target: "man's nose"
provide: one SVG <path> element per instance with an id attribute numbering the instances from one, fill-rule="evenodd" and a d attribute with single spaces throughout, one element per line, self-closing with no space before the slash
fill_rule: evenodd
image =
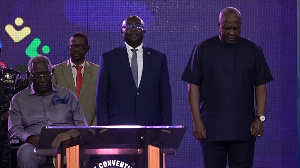
<path id="1" fill-rule="evenodd" d="M 134 26 L 131 26 L 133 27 L 129 30 L 133 31 L 137 31 L 139 29 Z"/>
<path id="2" fill-rule="evenodd" d="M 229 34 L 234 35 L 236 33 L 234 29 L 230 29 L 229 32 Z"/>
<path id="3" fill-rule="evenodd" d="M 40 81 L 43 82 L 47 80 L 45 76 L 43 75 L 40 76 Z"/>

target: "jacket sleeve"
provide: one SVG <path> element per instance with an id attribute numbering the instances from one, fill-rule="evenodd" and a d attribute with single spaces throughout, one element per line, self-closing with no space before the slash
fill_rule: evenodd
<path id="1" fill-rule="evenodd" d="M 18 97 L 17 99 L 16 96 L 12 98 L 12 100 L 11 105 L 9 110 L 8 127 L 8 134 L 10 139 L 15 138 L 16 138 L 22 141 L 22 142 L 26 142 L 27 138 L 32 135 L 31 133 L 27 132 L 25 132 L 22 120 L 21 108 L 18 102 Z"/>
<path id="2" fill-rule="evenodd" d="M 166 55 L 164 55 L 162 65 L 160 79 L 160 103 L 162 122 L 161 124 L 164 125 L 172 125 L 172 101 L 171 88 L 170 84 L 169 73 L 167 63 Z"/>
<path id="3" fill-rule="evenodd" d="M 96 109 L 97 125 L 109 125 L 108 118 L 108 113 L 107 109 L 108 103 L 109 81 L 109 75 L 108 64 L 104 54 L 102 54 L 100 58 L 99 65 L 98 80 L 97 84 L 96 97 Z"/>

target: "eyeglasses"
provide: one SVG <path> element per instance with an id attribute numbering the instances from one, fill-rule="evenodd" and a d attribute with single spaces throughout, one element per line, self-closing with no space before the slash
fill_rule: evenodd
<path id="1" fill-rule="evenodd" d="M 77 48 L 80 50 L 85 49 L 83 48 L 87 47 L 87 45 L 81 44 L 71 44 L 67 47 L 72 50 L 73 50 Z"/>
<path id="2" fill-rule="evenodd" d="M 47 73 L 49 72 L 45 73 L 42 73 L 38 74 L 34 73 L 30 73 L 33 78 L 33 79 L 38 80 L 39 80 L 43 77 L 46 79 L 50 79 L 52 77 L 52 73 Z"/>
<path id="3" fill-rule="evenodd" d="M 142 29 L 143 27 L 143 25 L 139 24 L 135 24 L 137 25 L 127 25 L 122 27 L 122 28 L 129 29 L 135 28 L 136 29 Z"/>

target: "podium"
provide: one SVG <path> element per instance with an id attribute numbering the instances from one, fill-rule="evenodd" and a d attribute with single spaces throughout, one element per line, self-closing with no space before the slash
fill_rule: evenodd
<path id="1" fill-rule="evenodd" d="M 92 161 L 92 168 L 113 167 L 118 167 L 153 168 L 165 168 L 165 155 L 175 155 L 178 149 L 186 131 L 186 126 L 148 126 L 126 125 L 120 125 L 118 126 L 49 126 L 42 129 L 37 146 L 35 150 L 35 155 L 56 156 L 56 168 L 81 168 L 88 167 L 86 159 L 90 162 L 91 158 L 97 158 Z M 94 156 L 101 156 L 98 158 Z"/>

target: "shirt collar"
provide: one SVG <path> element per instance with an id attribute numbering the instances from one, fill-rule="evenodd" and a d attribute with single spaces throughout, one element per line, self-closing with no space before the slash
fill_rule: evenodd
<path id="1" fill-rule="evenodd" d="M 72 67 L 76 66 L 71 60 L 70 58 L 70 62 L 71 66 Z M 81 64 L 80 64 L 84 69 L 85 66 L 85 61 Z"/>
<path id="2" fill-rule="evenodd" d="M 29 88 L 29 95 L 38 95 L 34 90 L 33 88 L 33 84 L 31 84 L 31 86 Z M 52 84 L 52 88 L 50 92 L 48 93 L 55 92 L 57 91 L 56 86 L 57 85 Z"/>
<path id="3" fill-rule="evenodd" d="M 131 51 L 132 53 L 131 49 L 135 49 L 129 45 L 125 42 L 125 45 L 127 49 L 127 51 Z M 137 49 L 139 51 L 143 51 L 143 43 L 141 43 L 138 47 L 134 48 Z"/>

